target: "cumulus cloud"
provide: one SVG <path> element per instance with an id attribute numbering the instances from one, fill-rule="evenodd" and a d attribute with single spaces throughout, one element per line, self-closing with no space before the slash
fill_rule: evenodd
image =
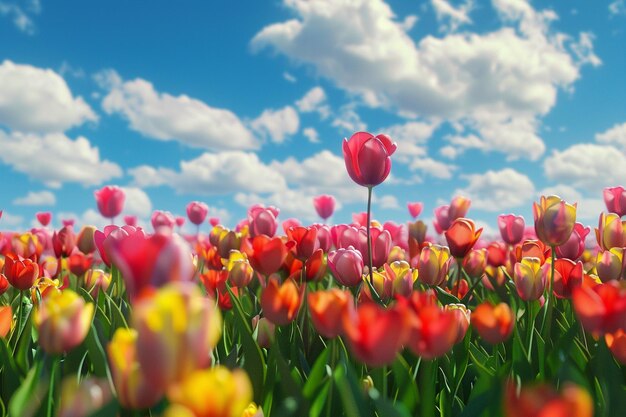
<path id="1" fill-rule="evenodd" d="M 134 179 L 134 184 L 139 187 L 152 187 L 166 185 L 181 193 L 209 195 L 214 194 L 225 194 L 238 191 L 247 192 L 272 192 L 286 188 L 286 180 L 282 175 L 263 163 L 256 154 L 240 151 L 228 151 L 217 153 L 205 153 L 194 159 L 180 162 L 180 169 L 176 170 L 160 167 L 156 168 L 144 165 L 128 170 Z"/>
<path id="2" fill-rule="evenodd" d="M 388 194 L 390 195 L 383 195 L 379 197 L 375 196 L 374 200 L 376 204 L 380 206 L 380 208 L 387 209 L 400 209 L 400 206 L 397 198 L 393 195 Z"/>
<path id="3" fill-rule="evenodd" d="M 8 212 L 4 210 L 1 218 L 0 219 L 0 230 L 4 230 L 11 229 L 17 230 L 21 229 L 21 227 L 24 221 L 24 217 L 19 215 L 15 215 Z"/>
<path id="4" fill-rule="evenodd" d="M 616 0 L 612 2 L 611 2 L 608 7 L 610 15 L 613 16 L 622 15 L 626 15 L 626 4 L 625 0 Z"/>
<path id="5" fill-rule="evenodd" d="M 82 136 L 72 140 L 63 133 L 33 134 L 14 132 L 10 134 L 0 131 L 0 161 L 10 166 L 16 171 L 26 174 L 30 178 L 40 181 L 50 187 L 57 188 L 66 182 L 73 182 L 88 186 L 100 185 L 104 182 L 122 176 L 122 170 L 119 165 L 108 160 L 102 160 L 98 148 L 91 145 L 88 139 Z"/>
<path id="6" fill-rule="evenodd" d="M 32 191 L 28 192 L 25 196 L 17 198 L 13 201 L 13 205 L 36 206 L 52 206 L 56 204 L 56 199 L 55 195 L 51 192 L 47 190 L 40 191 Z"/>
<path id="7" fill-rule="evenodd" d="M 282 143 L 290 136 L 298 132 L 300 122 L 298 114 L 292 106 L 287 106 L 278 110 L 268 109 L 264 110 L 260 116 L 251 122 L 251 127 L 263 136 L 267 137 L 273 142 L 278 143 Z"/>
<path id="8" fill-rule="evenodd" d="M 327 98 L 324 90 L 321 87 L 317 86 L 307 92 L 300 100 L 296 101 L 296 105 L 299 111 L 303 113 L 313 112 L 315 111 L 319 113 L 322 118 L 328 117 L 330 113 L 330 107 L 326 103 Z"/>
<path id="9" fill-rule="evenodd" d="M 41 8 L 39 0 L 24 0 L 22 1 L 0 1 L 0 16 L 5 16 L 12 20 L 15 27 L 22 32 L 32 36 L 36 29 L 33 17 L 41 12 Z"/>
<path id="10" fill-rule="evenodd" d="M 577 203 L 577 221 L 587 224 L 592 223 L 594 227 L 601 212 L 606 210 L 604 202 L 602 198 L 597 197 L 600 193 L 596 190 L 596 197 L 586 197 L 580 192 L 572 186 L 564 184 L 558 184 L 544 188 L 538 194 L 538 196 L 543 195 L 557 195 L 569 203 Z"/>
<path id="11" fill-rule="evenodd" d="M 44 69 L 29 65 L 16 64 L 6 59 L 0 66 L 0 124 L 17 131 L 42 133 L 47 132 L 61 132 L 88 121 L 97 121 L 97 116 L 82 97 L 74 97 L 67 84 L 63 78 L 51 69 Z"/>
<path id="12" fill-rule="evenodd" d="M 525 205 L 534 199 L 535 189 L 533 182 L 525 175 L 508 167 L 499 171 L 490 170 L 481 174 L 476 174 L 464 175 L 463 178 L 467 180 L 468 184 L 465 188 L 456 190 L 455 195 L 463 195 L 471 198 L 473 208 L 494 212 L 512 209 Z"/>
<path id="13" fill-rule="evenodd" d="M 446 0 L 431 0 L 431 3 L 434 9 L 437 19 L 441 24 L 440 30 L 445 31 L 456 31 L 461 25 L 473 23 L 469 15 L 469 14 L 473 7 L 473 0 L 468 0 L 457 7 L 455 7 Z"/>
<path id="14" fill-rule="evenodd" d="M 626 152 L 626 122 L 621 124 L 617 124 L 612 127 L 604 132 L 596 134 L 595 138 L 598 142 L 617 146 L 621 148 Z"/>
<path id="15" fill-rule="evenodd" d="M 124 209 L 124 213 L 137 216 L 139 218 L 148 218 L 152 212 L 152 203 L 147 193 L 139 187 L 122 187 L 126 195 Z"/>
<path id="16" fill-rule="evenodd" d="M 284 5 L 295 13 L 295 18 L 266 26 L 255 35 L 251 42 L 254 51 L 269 47 L 299 63 L 312 66 L 318 74 L 333 81 L 337 86 L 360 98 L 365 105 L 394 109 L 404 116 L 435 117 L 450 121 L 457 121 L 481 136 L 486 149 L 505 152 L 510 160 L 521 157 L 535 159 L 546 149 L 537 133 L 538 125 L 537 119 L 551 110 L 556 102 L 558 90 L 570 88 L 580 75 L 579 66 L 589 63 L 594 64 L 591 36 L 585 35 L 577 42 L 572 36 L 552 30 L 550 23 L 558 17 L 552 10 L 535 10 L 524 0 L 495 0 L 491 3 L 500 16 L 503 27 L 487 33 L 448 33 L 441 37 L 428 35 L 416 42 L 408 36 L 402 22 L 398 21 L 389 5 L 381 0 L 324 0 L 313 2 L 301 0 L 285 0 Z M 522 131 L 514 137 L 497 133 L 510 132 L 511 128 Z M 572 50 L 572 43 L 578 43 L 578 52 Z M 531 146 L 520 146 L 528 140 Z"/>
<path id="17" fill-rule="evenodd" d="M 311 127 L 306 127 L 308 128 L 303 129 L 303 133 L 309 142 L 314 143 L 320 143 L 320 139 L 317 130 Z"/>
<path id="18" fill-rule="evenodd" d="M 140 78 L 124 82 L 116 72 L 110 70 L 99 73 L 96 78 L 100 85 L 110 91 L 102 100 L 102 106 L 107 114 L 120 114 L 129 121 L 130 128 L 149 138 L 165 141 L 176 140 L 189 146 L 210 149 L 255 149 L 259 147 L 258 141 L 236 114 L 229 110 L 210 106 L 202 101 L 183 94 L 177 96 L 157 91 L 150 82 Z"/>

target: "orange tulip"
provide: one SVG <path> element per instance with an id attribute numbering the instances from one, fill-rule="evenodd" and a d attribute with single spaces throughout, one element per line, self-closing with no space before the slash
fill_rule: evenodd
<path id="1" fill-rule="evenodd" d="M 477 230 L 475 224 L 472 220 L 464 218 L 458 218 L 452 222 L 452 224 L 449 229 L 444 232 L 450 250 L 450 254 L 454 257 L 459 258 L 463 258 L 472 248 L 480 236 L 483 229 L 481 228 Z"/>
<path id="2" fill-rule="evenodd" d="M 287 255 L 287 246 L 279 237 L 271 238 L 265 235 L 259 235 L 252 239 L 251 244 L 246 247 L 246 253 L 251 264 L 255 270 L 265 275 L 269 275 L 278 271 L 282 265 Z"/>
<path id="3" fill-rule="evenodd" d="M 555 265 L 554 288 L 553 286 L 554 294 L 559 298 L 570 298 L 572 294 L 573 289 L 582 285 L 583 279 L 583 266 L 581 261 L 575 262 L 566 258 L 561 258 L 556 260 Z M 546 280 L 550 278 L 548 274 L 551 274 L 551 265 L 547 263 L 542 267 Z"/>
<path id="4" fill-rule="evenodd" d="M 13 314 L 11 306 L 0 306 L 0 337 L 5 338 L 10 331 L 12 327 L 13 319 Z"/>
<path id="5" fill-rule="evenodd" d="M 327 291 L 319 291 L 309 293 L 307 298 L 310 315 L 314 326 L 318 333 L 327 338 L 333 338 L 339 335 L 342 330 L 342 318 L 345 310 L 352 302 L 352 297 L 349 292 L 340 290 L 335 287 Z"/>
<path id="6" fill-rule="evenodd" d="M 572 298 L 575 312 L 583 327 L 586 331 L 597 334 L 613 333 L 620 329 L 626 329 L 626 287 L 618 282 L 612 281 L 611 282 L 590 287 L 584 286 L 580 286 L 574 289 Z"/>
<path id="7" fill-rule="evenodd" d="M 493 304 L 486 302 L 476 307 L 474 311 L 471 315 L 471 323 L 481 337 L 490 344 L 496 344 L 504 341 L 509 338 L 513 330 L 515 322 L 514 314 L 508 305 L 504 303 L 500 303 L 494 306 Z"/>
<path id="8" fill-rule="evenodd" d="M 299 288 L 294 279 L 290 278 L 286 280 L 280 286 L 277 278 L 271 277 L 261 295 L 261 306 L 263 309 L 264 316 L 277 325 L 284 325 L 288 324 L 295 319 L 300 308 L 305 288 L 304 285 Z"/>

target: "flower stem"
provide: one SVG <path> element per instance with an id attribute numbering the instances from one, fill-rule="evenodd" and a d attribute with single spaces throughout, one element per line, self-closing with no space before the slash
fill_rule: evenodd
<path id="1" fill-rule="evenodd" d="M 369 270 L 370 282 L 372 286 L 374 285 L 373 278 L 373 262 L 372 245 L 370 232 L 371 224 L 371 203 L 373 187 L 368 187 L 367 216 L 367 222 L 366 229 L 368 249 L 368 264 Z"/>

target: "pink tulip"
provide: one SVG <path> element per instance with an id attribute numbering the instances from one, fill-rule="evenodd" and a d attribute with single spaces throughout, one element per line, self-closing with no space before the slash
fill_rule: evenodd
<path id="1" fill-rule="evenodd" d="M 471 204 L 471 200 L 467 198 L 461 196 L 457 196 L 452 199 L 449 207 L 448 214 L 449 218 L 451 222 L 459 218 L 465 217 L 468 211 Z"/>
<path id="2" fill-rule="evenodd" d="M 334 197 L 330 195 L 321 195 L 313 198 L 313 203 L 316 210 L 319 216 L 324 220 L 326 220 L 331 217 L 334 211 L 336 202 Z"/>
<path id="3" fill-rule="evenodd" d="M 176 223 L 175 217 L 171 213 L 167 211 L 155 210 L 151 217 L 151 222 L 153 227 L 155 231 L 161 228 L 172 229 Z"/>
<path id="4" fill-rule="evenodd" d="M 129 235 L 137 233 L 144 235 L 143 229 L 127 225 L 120 227 L 113 225 L 109 225 L 104 228 L 104 231 L 96 230 L 93 236 L 95 245 L 99 253 L 102 260 L 107 266 L 111 266 L 109 249 L 112 244 L 112 241 L 119 240 Z"/>
<path id="5" fill-rule="evenodd" d="M 508 214 L 506 215 L 499 215 L 497 221 L 498 221 L 498 225 L 503 241 L 511 245 L 515 245 L 521 242 L 524 234 L 525 226 L 525 222 L 523 216 L 517 216 L 513 214 Z"/>
<path id="6" fill-rule="evenodd" d="M 217 217 L 211 217 L 210 219 L 209 217 L 209 222 L 213 227 L 217 226 L 220 222 L 220 219 Z"/>
<path id="7" fill-rule="evenodd" d="M 188 204 L 186 209 L 188 217 L 191 223 L 198 226 L 204 222 L 207 216 L 208 212 L 208 207 L 204 202 L 193 201 Z"/>
<path id="8" fill-rule="evenodd" d="M 106 186 L 101 189 L 94 192 L 98 208 L 102 216 L 106 218 L 112 219 L 119 215 L 122 212 L 125 200 L 125 193 L 119 186 Z"/>
<path id="9" fill-rule="evenodd" d="M 567 203 L 558 196 L 551 195 L 547 197 L 541 196 L 540 203 L 533 203 L 533 211 L 535 226 L 535 231 L 539 239 L 548 246 L 558 246 L 566 243 L 573 231 L 576 218 L 576 204 L 572 205 Z"/>
<path id="10" fill-rule="evenodd" d="M 336 279 L 341 285 L 350 286 L 356 286 L 362 282 L 362 275 L 364 266 L 362 253 L 350 245 L 347 249 L 341 248 L 336 251 L 330 252 L 328 256 L 328 264 Z"/>
<path id="11" fill-rule="evenodd" d="M 568 258 L 572 260 L 577 260 L 583 253 L 585 249 L 585 240 L 590 231 L 590 228 L 584 226 L 580 223 L 575 223 L 574 229 L 567 242 L 562 245 L 556 247 L 556 253 L 561 258 Z"/>
<path id="12" fill-rule="evenodd" d="M 621 217 L 626 214 L 626 191 L 621 185 L 616 187 L 609 187 L 604 189 L 603 194 L 604 199 L 607 209 L 609 212 L 618 214 Z"/>
<path id="13" fill-rule="evenodd" d="M 382 134 L 375 136 L 367 132 L 357 132 L 348 139 L 344 139 L 343 146 L 344 159 L 347 171 L 353 181 L 362 186 L 369 187 L 375 186 L 383 182 L 389 174 L 391 169 L 391 160 L 390 156 L 395 152 L 397 145 L 393 142 L 389 136 Z"/>
<path id="14" fill-rule="evenodd" d="M 249 233 L 252 238 L 262 234 L 272 238 L 275 234 L 278 226 L 277 217 L 280 211 L 276 208 L 272 206 L 268 207 L 267 208 L 261 205 L 255 205 L 249 208 L 248 215 Z"/>
<path id="15" fill-rule="evenodd" d="M 449 228 L 451 224 L 451 220 L 449 218 L 449 205 L 443 205 L 435 208 L 434 213 L 435 217 L 433 221 L 433 225 L 437 233 L 441 234 Z"/>
<path id="16" fill-rule="evenodd" d="M 123 217 L 125 224 L 129 226 L 136 227 L 137 223 L 137 217 L 132 215 L 127 215 Z"/>
<path id="17" fill-rule="evenodd" d="M 64 219 L 63 218 L 62 223 L 65 228 L 66 226 L 73 227 L 75 223 L 75 220 L 73 219 Z"/>
<path id="18" fill-rule="evenodd" d="M 391 236 L 389 232 L 373 226 L 370 231 L 372 246 L 372 265 L 376 268 L 383 266 L 387 262 L 390 250 L 391 250 L 392 242 Z M 364 259 L 369 259 L 369 253 L 367 245 L 367 239 L 365 235 L 365 241 L 366 243 L 362 249 L 362 252 Z M 361 229 L 360 233 L 365 233 L 365 229 Z"/>
<path id="19" fill-rule="evenodd" d="M 184 225 L 186 219 L 182 216 L 176 216 L 175 219 L 176 226 L 180 228 Z"/>
<path id="20" fill-rule="evenodd" d="M 314 224 L 311 226 L 317 228 L 317 238 L 319 243 L 319 247 L 326 253 L 329 251 L 333 243 L 331 233 L 331 229 L 326 225 Z"/>
<path id="21" fill-rule="evenodd" d="M 50 212 L 39 212 L 35 214 L 37 219 L 43 227 L 45 227 L 49 225 L 51 221 L 52 216 Z"/>
<path id="22" fill-rule="evenodd" d="M 421 213 L 423 209 L 423 203 L 419 202 L 410 202 L 406 204 L 408 205 L 407 206 L 410 214 L 414 219 L 418 217 Z"/>
<path id="23" fill-rule="evenodd" d="M 285 235 L 289 229 L 293 227 L 297 227 L 301 226 L 301 222 L 297 219 L 293 218 L 289 218 L 282 222 L 282 228 L 283 228 Z"/>
<path id="24" fill-rule="evenodd" d="M 360 226 L 366 227 L 367 225 L 367 214 L 366 212 L 362 212 L 360 213 L 353 213 L 352 216 L 353 224 Z"/>

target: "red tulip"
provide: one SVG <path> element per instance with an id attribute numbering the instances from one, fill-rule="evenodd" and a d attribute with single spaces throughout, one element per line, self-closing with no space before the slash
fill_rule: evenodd
<path id="1" fill-rule="evenodd" d="M 316 210 L 319 216 L 324 220 L 326 220 L 331 217 L 333 213 L 335 208 L 336 202 L 334 197 L 330 195 L 321 195 L 313 198 L 313 203 Z"/>
<path id="2" fill-rule="evenodd" d="M 333 243 L 332 241 L 331 230 L 327 225 L 318 224 L 311 225 L 317 229 L 317 238 L 320 248 L 326 253 L 329 251 Z"/>
<path id="3" fill-rule="evenodd" d="M 406 337 L 406 313 L 396 308 L 386 309 L 374 303 L 365 303 L 354 309 L 347 309 L 343 317 L 343 331 L 352 352 L 356 359 L 372 367 L 380 367 L 392 363 L 400 350 Z"/>
<path id="4" fill-rule="evenodd" d="M 526 257 L 531 257 L 538 258 L 541 264 L 543 265 L 547 258 L 551 257 L 551 249 L 542 242 L 538 240 L 525 240 L 522 245 L 515 248 L 515 257 L 518 262 L 522 259 Z"/>
<path id="5" fill-rule="evenodd" d="M 251 264 L 255 270 L 265 275 L 269 275 L 279 270 L 283 263 L 287 255 L 288 247 L 279 237 L 271 238 L 265 235 L 260 235 L 251 240 L 251 245 L 246 246 L 245 251 Z"/>
<path id="6" fill-rule="evenodd" d="M 56 258 L 67 257 L 71 254 L 74 249 L 76 245 L 76 237 L 71 227 L 65 226 L 58 232 L 55 231 L 52 238 L 52 243 Z"/>
<path id="7" fill-rule="evenodd" d="M 290 227 L 287 231 L 287 235 L 288 239 L 294 241 L 295 245 L 292 249 L 299 260 L 307 260 L 319 247 L 319 243 L 317 239 L 317 229 L 313 227 L 308 227 L 298 226 L 296 227 Z"/>
<path id="8" fill-rule="evenodd" d="M 43 227 L 45 227 L 49 225 L 52 216 L 50 212 L 37 212 L 36 215 L 37 220 L 38 220 Z"/>
<path id="9" fill-rule="evenodd" d="M 12 327 L 13 319 L 13 314 L 12 309 L 10 305 L 6 306 L 0 306 L 0 338 L 6 337 L 10 331 Z"/>
<path id="10" fill-rule="evenodd" d="M 444 233 L 449 246 L 451 255 L 457 258 L 463 258 L 472 248 L 481 234 L 483 229 L 481 228 L 477 230 L 473 221 L 469 219 L 460 218 L 453 221 L 453 222 L 449 229 Z"/>
<path id="11" fill-rule="evenodd" d="M 585 389 L 569 383 L 566 383 L 561 390 L 561 393 L 557 393 L 553 388 L 547 385 L 523 386 L 519 392 L 516 388 L 513 383 L 509 383 L 505 389 L 504 410 L 504 417 L 592 417 L 594 413 L 593 399 Z"/>
<path id="12" fill-rule="evenodd" d="M 423 203 L 419 202 L 408 202 L 407 205 L 409 213 L 414 219 L 418 217 L 422 211 L 423 207 Z"/>
<path id="13" fill-rule="evenodd" d="M 503 241 L 511 245 L 515 245 L 521 242 L 524 233 L 525 225 L 524 218 L 521 216 L 517 216 L 513 214 L 506 215 L 502 215 L 498 216 L 498 225 Z"/>
<path id="14" fill-rule="evenodd" d="M 94 192 L 94 194 L 98 208 L 102 216 L 106 218 L 112 219 L 119 215 L 123 210 L 125 199 L 125 193 L 119 186 L 106 186 L 101 189 Z"/>
<path id="15" fill-rule="evenodd" d="M 303 285 L 299 288 L 294 279 L 290 278 L 279 284 L 278 279 L 271 277 L 261 295 L 261 305 L 265 317 L 273 323 L 277 325 L 284 325 L 288 324 L 295 319 L 299 311 L 304 293 L 305 286 Z"/>
<path id="16" fill-rule="evenodd" d="M 8 280 L 4 274 L 0 273 L 0 296 L 5 293 L 8 289 L 10 284 Z"/>
<path id="17" fill-rule="evenodd" d="M 583 266 L 581 261 L 575 262 L 566 258 L 556 259 L 555 266 L 554 286 L 553 288 L 554 294 L 559 298 L 570 298 L 574 289 L 575 288 L 581 286 L 583 281 Z M 546 281 L 550 279 L 551 270 L 551 266 L 549 263 L 545 263 L 542 268 Z"/>
<path id="18" fill-rule="evenodd" d="M 68 257 L 68 262 L 70 271 L 74 274 L 78 276 L 82 275 L 91 268 L 92 262 L 92 257 L 83 254 L 78 251 Z"/>
<path id="19" fill-rule="evenodd" d="M 220 222 L 220 219 L 217 217 L 211 217 L 210 219 L 209 217 L 209 222 L 213 227 L 217 226 Z"/>
<path id="20" fill-rule="evenodd" d="M 620 186 L 615 187 L 609 187 L 604 189 L 603 193 L 604 201 L 606 205 L 607 209 L 610 213 L 614 213 L 621 217 L 626 214 L 626 190 Z"/>
<path id="21" fill-rule="evenodd" d="M 316 281 L 320 281 L 326 273 L 327 267 L 327 259 L 322 249 L 318 249 L 305 261 L 305 278 L 307 282 Z"/>
<path id="22" fill-rule="evenodd" d="M 574 309 L 578 318 L 586 331 L 596 334 L 600 334 L 613 333 L 620 329 L 626 329 L 626 288 L 622 285 L 612 280 L 611 282 L 590 287 L 584 286 L 579 286 L 573 290 L 573 298 Z"/>
<path id="23" fill-rule="evenodd" d="M 353 181 L 362 186 L 369 187 L 375 186 L 383 182 L 389 174 L 391 169 L 391 160 L 390 156 L 395 152 L 397 145 L 393 142 L 389 136 L 382 134 L 375 136 L 367 132 L 357 132 L 348 139 L 344 139 L 343 146 L 344 159 L 347 171 Z"/>
<path id="24" fill-rule="evenodd" d="M 119 240 L 129 235 L 137 233 L 144 235 L 143 229 L 127 225 L 120 227 L 113 225 L 107 225 L 103 231 L 98 230 L 94 231 L 93 240 L 102 260 L 107 266 L 111 266 L 109 251 L 112 241 Z"/>
<path id="25" fill-rule="evenodd" d="M 614 356 L 621 365 L 626 365 L 626 333 L 623 329 L 619 329 L 613 333 L 609 333 L 605 334 L 605 341 Z"/>
<path id="26" fill-rule="evenodd" d="M 313 292 L 309 293 L 307 298 L 310 316 L 314 326 L 319 334 L 327 338 L 333 338 L 341 334 L 342 330 L 342 318 L 345 311 L 353 303 L 352 296 L 348 291 L 343 291 L 336 288 L 329 289 L 331 290 Z"/>
<path id="27" fill-rule="evenodd" d="M 3 271 L 6 278 L 13 287 L 19 290 L 27 290 L 32 287 L 39 276 L 39 265 L 31 259 L 27 258 L 25 259 L 19 256 L 10 253 L 5 255 L 5 261 Z"/>
<path id="28" fill-rule="evenodd" d="M 219 270 L 209 269 L 200 276 L 200 280 L 204 286 L 209 296 L 217 300 L 220 309 L 225 310 L 229 310 L 233 307 L 232 302 L 233 302 L 226 286 L 226 283 L 228 279 L 229 272 L 226 270 Z M 237 287 L 232 287 L 231 290 L 237 296 L 239 291 Z"/>
<path id="29" fill-rule="evenodd" d="M 497 344 L 504 341 L 509 338 L 513 330 L 515 322 L 515 317 L 508 304 L 502 303 L 495 305 L 485 302 L 476 307 L 471 316 L 471 323 L 481 337 L 490 344 Z"/>
<path id="30" fill-rule="evenodd" d="M 193 201 L 188 204 L 186 209 L 187 215 L 191 223 L 195 225 L 199 225 L 203 223 L 207 217 L 208 211 L 208 207 L 205 203 L 197 201 Z"/>
<path id="31" fill-rule="evenodd" d="M 185 221 L 185 218 L 181 216 L 176 216 L 175 219 L 176 226 L 180 228 L 184 225 Z"/>

